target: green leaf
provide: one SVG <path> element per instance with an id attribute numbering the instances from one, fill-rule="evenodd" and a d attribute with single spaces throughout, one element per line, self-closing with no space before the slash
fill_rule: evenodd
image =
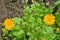
<path id="1" fill-rule="evenodd" d="M 20 25 L 16 25 L 12 30 L 17 31 L 15 30 L 20 30 L 21 28 L 21 26 Z"/>
<path id="2" fill-rule="evenodd" d="M 32 10 L 28 7 L 30 6 L 26 7 L 24 11 L 24 15 L 28 15 L 27 16 L 31 14 L 32 14 L 31 11 Z"/>
<path id="3" fill-rule="evenodd" d="M 15 17 L 11 19 L 16 23 L 14 24 L 21 24 L 22 19 L 17 17 Z"/>
<path id="4" fill-rule="evenodd" d="M 60 5 L 60 0 L 59 0 L 53 4 L 57 5 L 56 6 Z"/>
<path id="5" fill-rule="evenodd" d="M 23 37 L 24 37 L 25 32 L 21 29 L 19 31 L 15 31 L 14 30 L 13 35 L 19 39 Z"/>
<path id="6" fill-rule="evenodd" d="M 59 27 L 60 27 L 60 12 L 58 12 L 55 14 L 56 18 L 56 22 Z"/>
<path id="7" fill-rule="evenodd" d="M 8 30 L 4 28 L 2 28 L 3 33 L 3 37 L 4 36 L 8 35 Z"/>
<path id="8" fill-rule="evenodd" d="M 14 40 L 18 40 L 15 38 L 11 39 Z"/>

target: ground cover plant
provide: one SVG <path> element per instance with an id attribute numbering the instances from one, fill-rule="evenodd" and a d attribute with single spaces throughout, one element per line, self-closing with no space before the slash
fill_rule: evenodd
<path id="1" fill-rule="evenodd" d="M 23 9 L 24 15 L 22 18 L 18 17 L 8 18 L 4 19 L 3 23 L 0 24 L 3 26 L 2 31 L 2 36 L 3 40 L 60 40 L 60 17 L 59 19 L 60 15 L 60 8 L 59 4 L 60 4 L 59 2 L 60 0 L 58 0 L 58 1 L 54 3 L 54 7 L 49 7 L 49 8 L 43 5 L 45 4 L 43 3 L 38 4 L 37 2 L 32 4 L 28 6 L 24 6 L 24 11 Z M 56 7 L 57 5 L 57 9 L 58 8 L 56 12 L 54 14 L 53 11 L 54 11 L 53 8 Z"/>

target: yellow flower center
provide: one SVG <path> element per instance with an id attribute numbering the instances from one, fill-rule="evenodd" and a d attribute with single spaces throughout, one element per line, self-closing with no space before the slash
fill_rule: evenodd
<path id="1" fill-rule="evenodd" d="M 47 25 L 51 25 L 54 24 L 55 20 L 55 17 L 51 14 L 46 14 L 44 17 L 44 21 Z"/>
<path id="2" fill-rule="evenodd" d="M 6 29 L 11 30 L 14 26 L 15 25 L 12 19 L 10 18 L 9 18 L 5 20 L 3 24 L 4 25 Z"/>

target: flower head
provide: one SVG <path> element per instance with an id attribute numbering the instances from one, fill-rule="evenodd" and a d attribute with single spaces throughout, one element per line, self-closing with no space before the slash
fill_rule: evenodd
<path id="1" fill-rule="evenodd" d="M 51 25 L 54 24 L 55 20 L 55 17 L 51 14 L 46 14 L 44 17 L 44 21 L 47 25 Z"/>
<path id="2" fill-rule="evenodd" d="M 4 25 L 6 29 L 10 30 L 14 27 L 14 23 L 12 19 L 10 18 L 7 19 L 6 18 L 3 24 Z"/>

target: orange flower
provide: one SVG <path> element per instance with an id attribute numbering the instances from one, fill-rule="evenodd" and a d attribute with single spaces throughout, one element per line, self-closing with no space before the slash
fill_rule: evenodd
<path id="1" fill-rule="evenodd" d="M 44 17 L 44 21 L 47 25 L 51 25 L 54 24 L 55 20 L 55 17 L 51 14 L 46 14 Z"/>
<path id="2" fill-rule="evenodd" d="M 15 25 L 12 19 L 10 18 L 7 19 L 6 18 L 3 24 L 4 25 L 6 29 L 11 30 L 14 26 Z"/>

